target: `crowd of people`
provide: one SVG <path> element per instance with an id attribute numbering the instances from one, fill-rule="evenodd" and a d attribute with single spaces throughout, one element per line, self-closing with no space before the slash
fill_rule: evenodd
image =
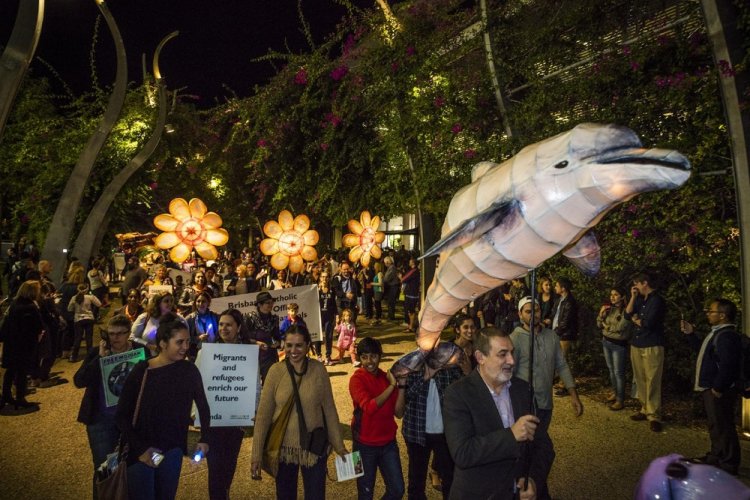
<path id="1" fill-rule="evenodd" d="M 356 325 L 363 320 L 374 327 L 396 319 L 396 304 L 403 293 L 405 332 L 417 332 L 420 305 L 418 256 L 393 250 L 369 267 L 325 256 L 299 274 L 274 271 L 260 255 L 246 250 L 208 265 L 196 261 L 187 279 L 159 260 L 148 270 L 131 256 L 120 283 L 121 307 L 110 314 L 99 342 L 92 333 L 109 308 L 109 266 L 99 258 L 87 268 L 73 260 L 59 289 L 49 280 L 50 264 L 22 254 L 9 279 L 12 302 L 2 326 L 4 379 L 0 405 L 35 411 L 39 407 L 26 399 L 28 387 L 44 387 L 56 358 L 80 364 L 73 381 L 84 390 L 78 420 L 86 426 L 94 469 L 122 442 L 128 445 L 127 465 L 132 498 L 175 498 L 183 456 L 192 451 L 208 458 L 210 499 L 228 498 L 245 430 L 240 427 L 213 427 L 200 373 L 193 362 L 206 343 L 255 344 L 259 349 L 259 403 L 255 418 L 251 462 L 252 479 L 260 479 L 263 471 L 274 476 L 278 499 L 296 498 L 298 477 L 301 473 L 306 498 L 325 498 L 326 458 L 331 450 L 341 457 L 347 456 L 327 368 L 350 358 L 355 369 L 348 384 L 355 411 L 351 419 L 353 449 L 361 454 L 364 475 L 356 480 L 359 499 L 372 498 L 377 470 L 385 481 L 385 498 L 423 499 L 428 482 L 442 490 L 443 498 L 551 498 L 547 482 L 556 455 L 549 431 L 555 397 L 568 398 L 575 416 L 584 412 L 568 362 L 579 333 L 577 304 L 571 280 L 542 278 L 532 294 L 525 279 L 515 279 L 471 302 L 453 318 L 454 338 L 440 344 L 407 370 L 381 370 L 382 344 L 375 336 L 362 336 Z M 665 303 L 648 274 L 637 274 L 629 291 L 614 286 L 596 318 L 612 391 L 607 403 L 612 412 L 624 409 L 626 364 L 629 358 L 639 410 L 630 419 L 648 422 L 651 431 L 661 432 L 661 378 L 663 365 Z M 711 451 L 695 460 L 738 474 L 739 446 L 733 419 L 741 361 L 734 303 L 717 298 L 706 311 L 712 331 L 701 340 L 690 323 L 680 325 L 688 340 L 698 351 L 695 390 L 701 393 L 709 419 Z M 288 304 L 285 318 L 274 314 L 272 290 L 317 283 L 321 321 L 321 341 L 313 342 L 298 303 Z M 144 354 L 126 378 L 116 407 L 103 404 L 100 358 L 136 349 Z M 254 311 L 243 315 L 239 310 L 212 311 L 211 302 L 219 296 L 257 292 Z M 201 418 L 201 435 L 196 450 L 187 450 L 187 433 L 194 403 Z M 399 418 L 408 461 L 404 477 L 396 435 Z M 85 342 L 86 352 L 81 362 L 80 347 Z"/>

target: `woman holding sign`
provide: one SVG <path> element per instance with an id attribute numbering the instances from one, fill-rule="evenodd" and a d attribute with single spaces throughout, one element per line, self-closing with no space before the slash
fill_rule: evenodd
<path id="1" fill-rule="evenodd" d="M 275 474 L 277 500 L 297 499 L 298 474 L 301 468 L 305 500 L 325 500 L 327 458 L 330 444 L 339 456 L 344 457 L 347 453 L 341 435 L 339 420 L 333 397 L 330 380 L 323 364 L 308 357 L 311 341 L 309 332 L 295 325 L 288 330 L 284 340 L 285 360 L 272 366 L 265 381 L 258 410 L 256 414 L 251 463 L 252 479 L 261 480 L 261 465 Z M 275 450 L 266 449 L 266 439 L 270 429 L 276 426 L 283 411 L 288 417 L 279 448 Z"/>
<path id="2" fill-rule="evenodd" d="M 125 315 L 116 315 L 110 319 L 98 347 L 91 349 L 81 366 L 74 376 L 74 382 L 77 388 L 85 388 L 78 416 L 78 421 L 85 424 L 95 470 L 117 446 L 120 435 L 115 419 L 117 401 L 121 388 L 116 378 L 126 374 L 113 372 L 105 381 L 102 376 L 101 359 L 133 350 L 142 352 L 138 359 L 144 360 L 148 357 L 144 347 L 130 342 L 128 338 L 131 326 L 130 320 Z M 93 487 L 94 499 L 97 499 L 96 480 L 94 475 Z M 115 400 L 107 402 L 107 394 Z"/>
<path id="3" fill-rule="evenodd" d="M 208 464 L 208 476 L 209 498 L 213 500 L 222 500 L 229 499 L 229 493 L 236 469 L 238 457 L 244 435 L 243 427 L 233 426 L 223 426 L 221 427 L 211 427 L 207 435 L 207 441 L 210 446 L 211 452 L 207 458 Z M 235 309 L 230 309 L 221 313 L 218 322 L 218 335 L 217 343 L 234 344 L 253 344 L 256 342 L 250 339 L 243 320 L 242 313 Z M 260 384 L 258 384 L 258 395 L 260 392 Z"/>

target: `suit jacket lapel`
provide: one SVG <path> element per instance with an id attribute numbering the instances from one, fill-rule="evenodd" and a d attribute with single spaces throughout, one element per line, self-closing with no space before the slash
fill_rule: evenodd
<path id="1" fill-rule="evenodd" d="M 514 377 L 511 382 L 510 391 L 511 400 L 513 411 L 514 420 L 516 420 L 520 417 L 529 413 L 529 407 L 528 403 L 529 399 L 525 384 L 517 383 L 516 382 L 521 379 Z"/>
<path id="2" fill-rule="evenodd" d="M 477 392 L 477 396 L 476 400 L 479 407 L 479 413 L 485 415 L 490 416 L 493 421 L 493 427 L 504 427 L 503 424 L 502 419 L 488 388 L 481 376 L 477 368 L 470 375 L 474 388 Z"/>

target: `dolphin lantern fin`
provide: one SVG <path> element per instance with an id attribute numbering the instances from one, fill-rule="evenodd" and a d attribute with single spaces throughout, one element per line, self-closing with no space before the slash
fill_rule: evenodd
<path id="1" fill-rule="evenodd" d="M 464 221 L 425 252 L 421 259 L 437 255 L 443 252 L 463 245 L 480 237 L 492 229 L 501 225 L 510 219 L 514 219 L 514 215 L 518 213 L 520 206 L 518 200 L 512 199 L 501 199 L 491 205 L 486 209 L 470 219 Z"/>
<path id="2" fill-rule="evenodd" d="M 567 248 L 562 254 L 572 262 L 581 272 L 587 276 L 594 276 L 600 271 L 601 251 L 594 233 L 590 231 L 586 233 L 573 245 Z"/>

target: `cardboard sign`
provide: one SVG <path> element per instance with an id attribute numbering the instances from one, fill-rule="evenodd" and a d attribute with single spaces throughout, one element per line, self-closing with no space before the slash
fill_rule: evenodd
<path id="1" fill-rule="evenodd" d="M 310 333 L 312 341 L 321 341 L 322 325 L 317 284 L 268 291 L 274 299 L 273 313 L 278 315 L 280 323 L 286 315 L 286 305 L 290 303 L 297 303 L 299 307 L 299 314 L 304 320 Z M 210 309 L 218 314 L 227 309 L 237 309 L 244 315 L 256 310 L 256 300 L 257 293 L 246 294 L 215 298 L 211 302 Z"/>
<path id="2" fill-rule="evenodd" d="M 138 362 L 145 360 L 145 352 L 142 348 L 129 351 L 100 358 L 100 363 L 106 406 L 109 407 L 117 405 L 127 376 Z"/>
<path id="3" fill-rule="evenodd" d="M 211 412 L 211 426 L 254 426 L 257 397 L 259 393 L 259 349 L 257 345 L 204 343 L 196 360 L 196 365 L 201 372 L 204 388 Z M 199 415 L 195 412 L 196 417 L 195 426 L 200 427 Z"/>
<path id="4" fill-rule="evenodd" d="M 166 293 L 173 294 L 173 285 L 150 285 L 148 288 L 148 293 L 149 297 L 153 296 L 160 293 Z"/>

